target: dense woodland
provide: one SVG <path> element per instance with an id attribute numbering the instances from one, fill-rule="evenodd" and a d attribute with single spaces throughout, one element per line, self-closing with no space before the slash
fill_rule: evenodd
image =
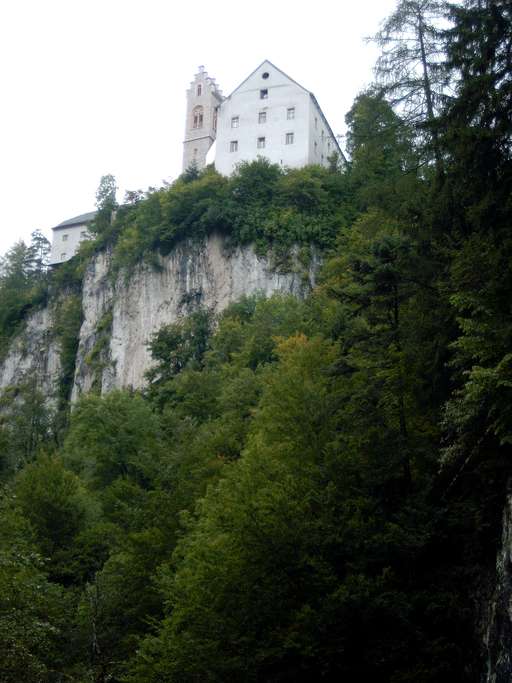
<path id="1" fill-rule="evenodd" d="M 284 171 L 263 161 L 242 165 L 232 179 L 192 168 L 170 186 L 131 194 L 116 208 L 113 178 L 102 179 L 93 238 L 72 261 L 49 273 L 46 265 L 47 243 L 37 232 L 30 247 L 19 242 L 3 257 L 0 275 L 0 356 L 23 326 L 27 313 L 55 299 L 62 301 L 53 328 L 62 348 L 63 375 L 50 404 L 31 376 L 0 398 L 0 682 L 295 682 L 304 681 L 477 682 L 485 668 L 478 620 L 492 581 L 507 482 L 511 477 L 512 409 L 512 2 L 504 0 L 469 0 L 455 5 L 433 0 L 401 0 L 375 39 L 381 47 L 374 86 L 357 97 L 348 115 L 347 164 Z M 253 242 L 281 270 L 290 267 L 292 252 L 306 267 L 313 253 L 323 255 L 318 284 L 306 299 L 253 297 L 236 302 L 218 317 L 201 308 L 155 334 L 150 345 L 155 363 L 145 391 L 87 395 L 70 410 L 69 399 L 81 315 L 80 284 L 85 265 L 95 250 L 112 249 L 114 277 L 171 250 L 180 239 L 200 239 L 211 232 L 223 232 L 232 246 Z"/>

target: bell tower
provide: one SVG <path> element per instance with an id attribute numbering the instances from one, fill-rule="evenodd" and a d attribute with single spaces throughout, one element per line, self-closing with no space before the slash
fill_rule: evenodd
<path id="1" fill-rule="evenodd" d="M 200 66 L 187 92 L 187 103 L 185 133 L 183 153 L 183 172 L 193 164 L 199 169 L 204 168 L 208 151 L 216 138 L 217 118 L 217 109 L 224 99 L 214 79 L 208 75 L 203 66 Z"/>

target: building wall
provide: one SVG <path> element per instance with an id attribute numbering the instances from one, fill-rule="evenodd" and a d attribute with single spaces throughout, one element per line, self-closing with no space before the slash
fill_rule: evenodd
<path id="1" fill-rule="evenodd" d="M 202 66 L 199 70 L 187 91 L 187 104 L 185 134 L 183 153 L 183 171 L 195 162 L 198 168 L 203 168 L 206 163 L 206 155 L 216 137 L 216 123 L 217 109 L 222 100 L 222 95 L 213 78 L 209 77 Z M 197 112 L 201 115 L 200 122 L 196 117 Z"/>
<path id="2" fill-rule="evenodd" d="M 216 170 L 225 175 L 229 175 L 234 171 L 236 164 L 242 161 L 252 161 L 261 156 L 283 166 L 300 167 L 310 163 L 309 139 L 310 133 L 310 94 L 304 89 L 268 63 L 264 64 L 236 89 L 234 93 L 223 102 L 219 110 L 215 162 Z M 259 123 L 259 112 L 266 112 L 266 123 Z M 293 144 L 286 144 L 286 133 L 293 133 Z M 258 148 L 258 138 L 265 137 L 265 148 Z M 286 111 L 294 107 L 294 119 L 288 119 Z M 265 88 L 268 92 L 268 97 L 262 100 L 259 92 Z M 236 151 L 231 151 L 230 146 L 235 140 L 238 144 Z M 238 127 L 233 127 L 232 122 L 234 117 L 238 117 Z M 268 78 L 262 77 L 267 72 Z"/>
<path id="3" fill-rule="evenodd" d="M 80 243 L 88 237 L 87 227 L 87 223 L 77 224 L 76 225 L 57 227 L 53 229 L 53 233 L 52 246 L 50 260 L 51 265 L 57 264 L 69 260 L 76 252 Z"/>
<path id="4" fill-rule="evenodd" d="M 309 101 L 309 148 L 308 152 L 309 158 L 308 164 L 318 164 L 327 167 L 329 164 L 328 157 L 338 150 L 337 142 L 331 132 L 326 120 L 316 102 L 314 98 L 310 96 Z"/>

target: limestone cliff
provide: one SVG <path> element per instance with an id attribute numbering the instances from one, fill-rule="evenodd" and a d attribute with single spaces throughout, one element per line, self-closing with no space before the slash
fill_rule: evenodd
<path id="1" fill-rule="evenodd" d="M 270 261 L 257 255 L 251 246 L 227 250 L 225 239 L 219 235 L 212 235 L 202 242 L 182 241 L 168 257 L 156 256 L 153 265 L 141 264 L 128 274 L 122 272 L 113 278 L 111 274 L 111 258 L 104 251 L 93 258 L 86 270 L 82 291 L 83 322 L 80 331 L 72 400 L 94 388 L 106 392 L 116 388 L 143 387 L 145 373 L 152 364 L 147 344 L 152 334 L 165 324 L 171 323 L 200 306 L 217 313 L 242 296 L 261 292 L 267 295 L 278 292 L 301 296 L 311 288 L 318 264 L 313 263 L 307 272 L 301 267 L 291 267 L 289 272 L 282 273 L 271 267 Z M 50 396 L 58 381 L 60 369 L 58 342 L 52 332 L 51 305 L 46 309 L 36 312 L 28 320 L 24 332 L 14 340 L 0 368 L 0 390 L 16 382 L 25 373 L 35 373 L 44 392 Z"/>
<path id="2" fill-rule="evenodd" d="M 0 390 L 13 386 L 22 384 L 29 379 L 35 380 L 38 388 L 48 397 L 52 397 L 55 392 L 61 369 L 59 345 L 52 331 L 53 327 L 53 309 L 51 305 L 43 309 L 36 311 L 27 320 L 23 332 L 13 340 L 4 359 L 0 364 Z"/>

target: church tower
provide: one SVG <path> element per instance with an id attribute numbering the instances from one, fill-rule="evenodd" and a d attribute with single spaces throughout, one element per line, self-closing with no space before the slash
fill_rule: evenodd
<path id="1" fill-rule="evenodd" d="M 204 168 L 208 151 L 216 138 L 217 120 L 217 110 L 224 98 L 214 79 L 208 75 L 203 66 L 200 66 L 198 71 L 187 92 L 187 104 L 185 134 L 183 154 L 183 172 L 194 163 L 198 169 Z"/>

